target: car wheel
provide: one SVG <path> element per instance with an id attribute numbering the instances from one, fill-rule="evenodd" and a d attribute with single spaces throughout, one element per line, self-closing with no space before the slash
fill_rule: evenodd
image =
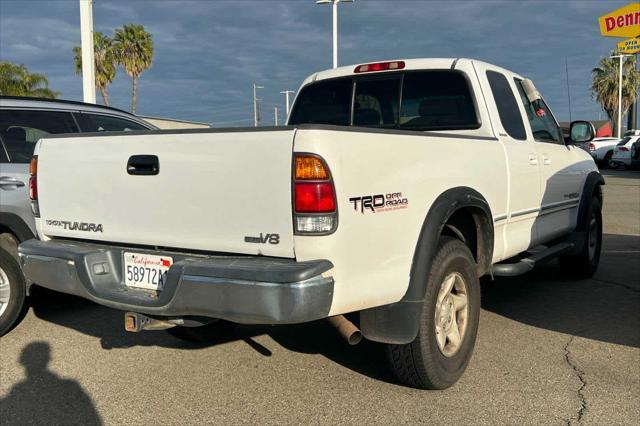
<path id="1" fill-rule="evenodd" d="M 602 220 L 601 205 L 598 197 L 592 197 L 587 214 L 588 219 L 586 225 L 584 242 L 578 253 L 574 255 L 562 256 L 559 259 L 561 266 L 566 273 L 573 277 L 583 279 L 592 277 L 597 270 L 600 258 L 602 242 Z"/>
<path id="2" fill-rule="evenodd" d="M 23 275 L 17 262 L 7 251 L 0 249 L 0 336 L 7 333 L 21 321 L 26 311 L 26 287 Z"/>
<path id="3" fill-rule="evenodd" d="M 412 343 L 401 345 L 388 345 L 387 350 L 390 366 L 398 380 L 408 386 L 424 389 L 444 389 L 450 387 L 461 377 L 471 358 L 478 328 L 480 308 L 480 287 L 475 268 L 475 261 L 469 249 L 462 241 L 449 237 L 442 237 L 427 280 L 427 288 L 421 314 L 419 332 Z"/>
<path id="4" fill-rule="evenodd" d="M 188 327 L 178 326 L 165 330 L 171 335 L 182 340 L 201 343 L 213 342 L 229 336 L 237 326 L 237 324 L 227 321 L 218 319 L 208 324 L 195 327 Z"/>
<path id="5" fill-rule="evenodd" d="M 607 152 L 602 162 L 603 169 L 604 168 L 613 168 L 613 164 L 611 163 L 612 153 L 613 155 L 612 151 L 608 151 L 610 152 Z"/>

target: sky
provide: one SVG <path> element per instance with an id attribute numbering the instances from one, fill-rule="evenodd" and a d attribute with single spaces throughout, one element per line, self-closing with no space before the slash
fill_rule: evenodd
<path id="1" fill-rule="evenodd" d="M 283 90 L 297 90 L 304 77 L 332 66 L 331 9 L 330 5 L 316 5 L 314 0 L 208 0 L 192 1 L 138 0 L 118 1 L 94 0 L 94 29 L 112 36 L 114 29 L 128 23 L 141 23 L 153 37 L 155 52 L 152 67 L 140 77 L 138 114 L 198 121 L 220 126 L 253 125 L 252 98 L 253 82 L 265 87 L 259 91 L 263 124 L 274 124 L 274 107 L 279 107 L 281 124 L 284 104 Z M 631 2 L 612 0 L 493 1 L 358 0 L 339 6 L 339 65 L 355 64 L 388 59 L 428 57 L 469 57 L 496 64 L 532 79 L 560 121 L 606 117 L 590 92 L 591 71 L 601 57 L 608 55 L 620 39 L 600 36 L 597 18 Z M 60 92 L 63 99 L 82 100 L 82 80 L 75 74 L 72 48 L 80 43 L 78 0 L 0 0 L 0 60 L 24 64 L 33 72 L 47 74 L 51 88 Z M 129 110 L 131 85 L 129 78 L 121 68 L 109 89 L 112 106 Z M 569 108 L 565 62 L 568 66 L 571 112 Z"/>

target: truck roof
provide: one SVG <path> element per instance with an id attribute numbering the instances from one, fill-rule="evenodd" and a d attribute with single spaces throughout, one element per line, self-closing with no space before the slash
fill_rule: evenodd
<path id="1" fill-rule="evenodd" d="M 476 63 L 484 63 L 476 59 L 464 58 L 413 58 L 411 59 L 394 59 L 366 62 L 359 64 L 355 64 L 343 66 L 333 69 L 329 69 L 314 73 L 305 79 L 303 86 L 311 82 L 340 77 L 355 75 L 355 68 L 363 64 L 370 64 L 374 63 L 404 61 L 405 65 L 403 70 L 445 69 L 454 69 L 459 62 L 466 61 Z M 523 78 L 509 70 L 490 64 L 493 67 L 495 67 L 507 74 L 520 78 Z M 383 71 L 377 73 L 390 72 L 394 71 Z"/>

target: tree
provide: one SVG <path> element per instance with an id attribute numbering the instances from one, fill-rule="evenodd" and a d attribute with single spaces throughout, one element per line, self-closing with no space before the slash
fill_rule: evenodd
<path id="1" fill-rule="evenodd" d="M 138 79 L 142 73 L 151 67 L 154 52 L 153 47 L 152 35 L 146 31 L 142 25 L 136 24 L 128 24 L 116 30 L 114 41 L 114 46 L 117 60 L 123 67 L 126 73 L 131 77 L 132 85 L 131 112 L 136 113 L 137 97 L 137 87 Z"/>
<path id="2" fill-rule="evenodd" d="M 592 94 L 611 120 L 613 124 L 613 128 L 617 128 L 618 118 L 618 95 L 619 73 L 619 58 L 602 57 L 599 62 L 598 66 L 592 70 Z M 635 60 L 627 57 L 623 64 L 622 97 L 622 117 L 634 101 L 640 86 L 640 71 L 635 70 Z M 614 50 L 611 56 L 621 54 L 616 50 Z"/>
<path id="3" fill-rule="evenodd" d="M 0 61 L 0 95 L 13 96 L 21 96 L 45 98 L 56 98 L 60 93 L 49 89 L 48 79 L 44 74 L 34 73 L 30 73 L 25 65 L 19 65 L 4 61 Z"/>
<path id="4" fill-rule="evenodd" d="M 117 62 L 112 39 L 99 32 L 94 32 L 94 51 L 95 73 L 95 87 L 100 91 L 104 104 L 108 106 L 109 104 L 108 86 L 112 83 L 115 78 L 117 70 Z M 75 46 L 73 49 L 76 74 L 82 75 L 82 51 L 80 46 Z"/>

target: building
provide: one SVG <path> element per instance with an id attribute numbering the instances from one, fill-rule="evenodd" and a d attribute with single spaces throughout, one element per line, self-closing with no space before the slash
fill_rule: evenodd
<path id="1" fill-rule="evenodd" d="M 167 118 L 154 117 L 142 116 L 138 116 L 153 125 L 161 129 L 177 129 L 200 128 L 210 128 L 211 126 L 207 123 Z"/>

